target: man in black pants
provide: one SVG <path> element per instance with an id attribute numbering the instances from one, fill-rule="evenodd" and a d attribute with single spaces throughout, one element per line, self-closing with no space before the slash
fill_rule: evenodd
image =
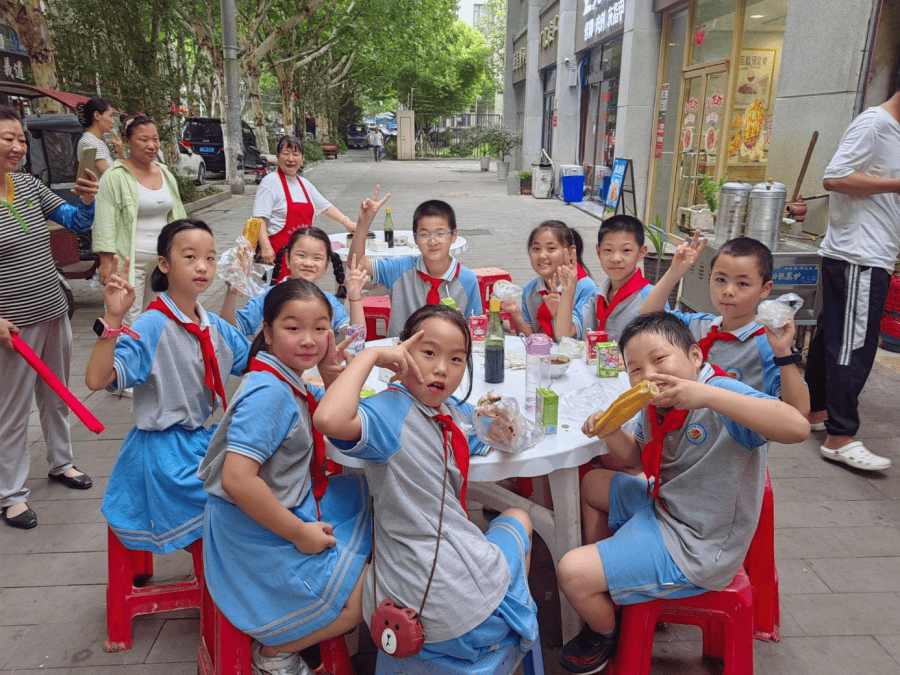
<path id="1" fill-rule="evenodd" d="M 899 72 L 894 95 L 883 105 L 867 109 L 851 123 L 825 173 L 823 186 L 831 192 L 828 230 L 821 246 L 823 309 L 818 319 L 816 334 L 810 346 L 806 375 L 811 401 L 809 420 L 814 431 L 826 430 L 828 435 L 820 450 L 823 457 L 863 470 L 884 470 L 891 466 L 891 459 L 874 454 L 855 438 L 859 428 L 858 398 L 873 365 L 878 343 L 881 317 L 890 282 L 890 275 L 900 250 L 900 76 Z"/>

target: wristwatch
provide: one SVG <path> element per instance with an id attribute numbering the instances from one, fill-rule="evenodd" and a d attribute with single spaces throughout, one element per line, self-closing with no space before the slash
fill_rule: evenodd
<path id="1" fill-rule="evenodd" d="M 773 357 L 774 364 L 779 367 L 787 366 L 792 364 L 797 365 L 802 361 L 802 354 L 796 347 L 792 347 L 790 355 L 782 357 Z"/>
<path id="2" fill-rule="evenodd" d="M 97 318 L 93 325 L 93 330 L 100 339 L 105 339 L 118 336 L 120 334 L 124 334 L 136 339 L 140 339 L 140 335 L 136 332 L 127 326 L 123 325 L 118 328 L 112 328 L 101 318 Z"/>

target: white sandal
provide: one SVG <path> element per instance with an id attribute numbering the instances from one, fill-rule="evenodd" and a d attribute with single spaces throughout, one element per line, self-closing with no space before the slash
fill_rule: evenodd
<path id="1" fill-rule="evenodd" d="M 816 432 L 826 431 L 825 422 L 816 422 L 814 423 L 810 423 L 811 431 Z"/>
<path id="2" fill-rule="evenodd" d="M 854 441 L 838 449 L 831 449 L 824 446 L 820 446 L 820 453 L 827 459 L 843 463 L 854 468 L 863 470 L 878 471 L 888 469 L 893 464 L 889 458 L 879 456 L 868 450 L 861 441 Z"/>

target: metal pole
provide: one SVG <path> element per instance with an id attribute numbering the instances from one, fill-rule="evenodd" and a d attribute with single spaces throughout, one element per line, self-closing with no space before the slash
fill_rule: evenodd
<path id="1" fill-rule="evenodd" d="M 235 0 L 221 0 L 221 9 L 223 44 L 225 89 L 226 125 L 224 139 L 226 174 L 232 195 L 244 194 L 245 190 L 243 171 L 237 171 L 237 158 L 242 145 L 239 83 L 237 57 L 236 15 Z"/>

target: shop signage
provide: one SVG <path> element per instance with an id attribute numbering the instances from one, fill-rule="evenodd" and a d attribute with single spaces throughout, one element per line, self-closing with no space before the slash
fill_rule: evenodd
<path id="1" fill-rule="evenodd" d="M 513 42 L 512 49 L 512 66 L 513 72 L 512 80 L 514 84 L 525 80 L 527 60 L 526 55 L 527 33 L 523 33 Z"/>
<path id="2" fill-rule="evenodd" d="M 34 79 L 28 54 L 16 33 L 12 28 L 0 23 L 0 82 L 7 82 L 25 84 L 34 84 Z"/>
<path id="3" fill-rule="evenodd" d="M 577 4 L 578 10 L 576 16 L 576 53 L 593 44 L 600 42 L 621 32 L 624 27 L 625 0 L 578 0 Z"/>
<path id="4" fill-rule="evenodd" d="M 668 102 L 669 83 L 662 83 L 660 89 L 659 102 L 656 131 L 655 154 L 655 159 L 661 159 L 663 155 L 667 106 Z"/>
<path id="5" fill-rule="evenodd" d="M 818 283 L 819 269 L 818 265 L 790 265 L 781 267 L 773 271 L 772 278 L 775 285 L 815 285 Z"/>
<path id="6" fill-rule="evenodd" d="M 542 70 L 556 64 L 558 51 L 559 13 L 559 7 L 558 3 L 554 3 L 541 13 L 540 20 L 540 26 L 538 68 Z"/>

